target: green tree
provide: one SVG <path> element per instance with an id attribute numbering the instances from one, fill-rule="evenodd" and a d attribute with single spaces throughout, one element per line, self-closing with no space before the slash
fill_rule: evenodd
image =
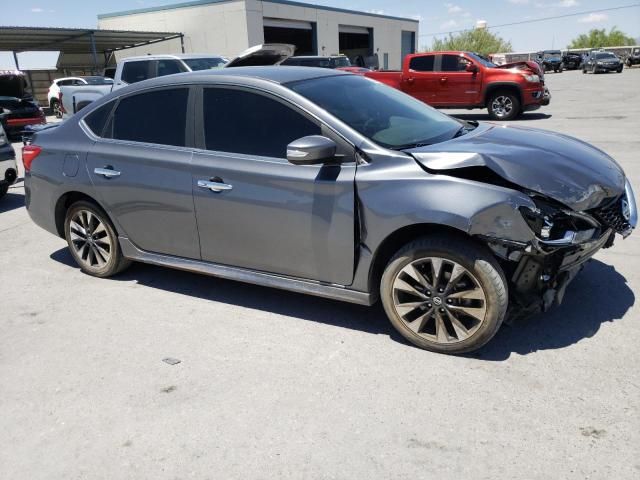
<path id="1" fill-rule="evenodd" d="M 474 29 L 455 34 L 449 34 L 448 38 L 440 39 L 436 38 L 428 50 L 435 51 L 445 51 L 449 50 L 456 51 L 470 51 L 485 55 L 496 53 L 506 53 L 512 51 L 512 46 L 510 42 L 493 33 L 486 29 Z"/>
<path id="2" fill-rule="evenodd" d="M 633 38 L 626 35 L 615 27 L 614 27 L 608 32 L 604 29 L 592 29 L 586 34 L 581 34 L 570 43 L 568 48 L 576 49 L 579 48 L 595 48 L 634 45 L 635 41 Z"/>

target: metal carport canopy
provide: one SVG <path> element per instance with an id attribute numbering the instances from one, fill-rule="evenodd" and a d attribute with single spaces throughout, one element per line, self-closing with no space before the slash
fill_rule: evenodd
<path id="1" fill-rule="evenodd" d="M 10 26 L 0 26 L 0 51 L 12 51 L 17 62 L 16 54 L 29 51 L 59 51 L 63 54 L 88 54 L 93 56 L 94 67 L 98 67 L 98 54 L 104 54 L 105 62 L 112 52 L 142 46 L 179 38 L 184 53 L 183 34 L 176 32 L 122 31 L 114 30 L 63 28 L 28 27 Z"/>

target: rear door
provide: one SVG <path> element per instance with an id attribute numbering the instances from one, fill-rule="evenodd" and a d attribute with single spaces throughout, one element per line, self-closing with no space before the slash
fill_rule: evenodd
<path id="1" fill-rule="evenodd" d="M 343 285 L 352 284 L 354 264 L 354 191 L 355 165 L 353 148 L 314 119 L 284 100 L 259 90 L 220 86 L 202 88 L 201 116 L 196 118 L 198 142 L 202 149 L 193 153 L 193 191 L 203 260 L 294 277 L 317 280 Z M 329 136 L 336 141 L 347 162 L 340 166 L 302 166 L 290 164 L 286 159 L 286 147 L 292 141 L 305 136 L 320 134 Z M 225 190 L 211 191 L 203 182 L 213 182 L 224 185 Z"/>
<path id="2" fill-rule="evenodd" d="M 187 146 L 187 131 L 193 132 L 187 119 L 189 87 L 164 87 L 133 94 L 120 99 L 104 128 L 97 132 L 98 138 L 87 157 L 88 172 L 100 201 L 117 225 L 119 234 L 126 236 L 138 247 L 147 251 L 197 259 L 200 255 L 192 194 L 190 166 L 193 150 Z M 86 125 L 91 123 L 91 116 L 99 113 L 99 108 L 85 119 Z"/>
<path id="3" fill-rule="evenodd" d="M 434 69 L 436 55 L 422 55 L 413 57 L 409 60 L 408 69 L 403 72 L 402 90 L 410 95 L 428 104 L 433 104 L 436 98 L 437 82 L 438 76 Z"/>
<path id="4" fill-rule="evenodd" d="M 482 76 L 481 69 L 474 73 L 466 71 L 466 67 L 473 62 L 460 54 L 442 54 L 436 65 L 438 77 L 435 105 L 440 105 L 453 106 L 457 105 L 462 106 L 475 105 L 480 97 L 482 82 Z"/>

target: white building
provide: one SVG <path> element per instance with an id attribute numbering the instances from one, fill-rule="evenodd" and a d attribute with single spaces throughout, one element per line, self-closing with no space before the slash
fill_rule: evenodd
<path id="1" fill-rule="evenodd" d="M 365 58 L 377 54 L 380 68 L 400 69 L 404 55 L 415 52 L 419 25 L 417 20 L 309 4 L 286 0 L 197 0 L 184 3 L 98 15 L 99 28 L 106 29 L 148 31 L 166 31 L 184 33 L 183 44 L 177 40 L 125 51 L 127 56 L 154 53 L 206 53 L 219 54 L 231 57 L 252 46 L 264 43 L 290 43 L 297 46 L 296 55 L 321 55 L 325 56 L 343 53 L 353 60 L 358 56 Z"/>

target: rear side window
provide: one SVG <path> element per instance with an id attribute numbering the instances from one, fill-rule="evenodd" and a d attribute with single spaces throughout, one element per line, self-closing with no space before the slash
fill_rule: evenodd
<path id="1" fill-rule="evenodd" d="M 428 72 L 433 71 L 434 67 L 434 62 L 435 56 L 431 55 L 427 56 L 414 57 L 410 61 L 409 69 L 421 72 Z"/>
<path id="2" fill-rule="evenodd" d="M 123 67 L 122 74 L 122 80 L 130 84 L 139 82 L 150 78 L 149 73 L 149 69 L 150 61 L 136 61 L 126 62 Z"/>
<path id="3" fill-rule="evenodd" d="M 289 143 L 304 136 L 322 134 L 318 125 L 288 106 L 274 99 L 255 93 L 235 89 L 209 88 L 204 90 L 203 106 L 204 116 L 205 143 L 208 150 L 278 158 L 286 158 L 286 148 Z"/>
<path id="4" fill-rule="evenodd" d="M 113 108 L 115 101 L 111 101 L 95 110 L 87 115 L 84 119 L 84 121 L 87 126 L 96 136 L 102 136 L 106 122 Z"/>
<path id="5" fill-rule="evenodd" d="M 175 146 L 185 146 L 186 114 L 187 110 L 188 88 L 173 88 L 147 92 L 123 98 L 116 109 L 113 118 L 113 138 L 115 139 Z"/>

